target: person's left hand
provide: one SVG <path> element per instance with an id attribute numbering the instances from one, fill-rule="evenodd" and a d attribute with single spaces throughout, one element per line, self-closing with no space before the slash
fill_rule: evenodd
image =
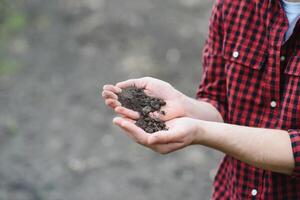
<path id="1" fill-rule="evenodd" d="M 198 120 L 190 118 L 177 118 L 166 122 L 166 124 L 169 129 L 166 131 L 161 131 L 151 134 L 147 133 L 140 128 L 135 125 L 133 120 L 128 118 L 116 117 L 113 121 L 114 123 L 124 130 L 127 135 L 136 142 L 149 148 L 157 152 L 162 154 L 166 154 L 183 148 L 190 145 L 195 144 L 199 135 L 202 131 L 200 129 L 198 124 Z"/>
<path id="2" fill-rule="evenodd" d="M 164 114 L 157 112 L 152 113 L 155 117 L 160 119 L 164 121 L 167 121 L 175 118 L 187 116 L 188 115 L 186 107 L 188 107 L 185 100 L 189 98 L 179 91 L 175 89 L 172 85 L 164 81 L 150 77 L 144 77 L 136 79 L 131 79 L 121 82 L 120 82 L 115 85 L 104 85 L 102 93 L 102 97 L 104 98 L 105 102 L 109 107 L 113 108 L 116 113 L 122 116 L 135 120 L 140 118 L 140 114 L 137 112 L 126 108 L 122 106 L 118 99 L 118 94 L 125 88 L 132 86 L 142 89 L 147 95 L 152 97 L 159 98 L 165 101 L 166 105 L 162 106 L 162 111 L 164 111 Z"/>

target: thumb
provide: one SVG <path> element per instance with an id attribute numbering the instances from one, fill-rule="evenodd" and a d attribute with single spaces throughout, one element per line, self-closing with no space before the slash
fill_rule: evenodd
<path id="1" fill-rule="evenodd" d="M 140 79 L 130 79 L 125 81 L 119 82 L 115 85 L 120 88 L 124 88 L 132 86 L 136 86 L 138 88 L 145 88 L 147 84 L 147 82 L 142 78 L 138 78 Z"/>

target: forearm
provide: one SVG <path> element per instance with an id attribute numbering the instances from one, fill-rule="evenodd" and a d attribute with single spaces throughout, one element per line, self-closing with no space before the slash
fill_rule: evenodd
<path id="1" fill-rule="evenodd" d="M 203 101 L 196 100 L 186 96 L 185 95 L 182 99 L 182 105 L 184 105 L 185 114 L 186 115 L 184 116 L 207 121 L 219 122 L 223 122 L 223 119 L 220 113 L 215 107 L 208 103 Z"/>
<path id="2" fill-rule="evenodd" d="M 223 152 L 228 155 L 254 166 L 267 170 L 291 175 L 294 168 L 294 161 L 291 143 L 288 133 L 282 130 L 259 128 L 254 128 L 243 126 L 232 125 L 223 123 L 208 122 L 199 120 L 199 139 L 195 142 Z"/>

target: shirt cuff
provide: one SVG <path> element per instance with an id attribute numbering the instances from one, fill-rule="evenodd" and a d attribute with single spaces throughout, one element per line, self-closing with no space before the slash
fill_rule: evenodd
<path id="1" fill-rule="evenodd" d="M 300 178 L 300 130 L 296 130 L 290 129 L 288 131 L 291 141 L 293 154 L 295 162 L 295 167 L 291 177 Z"/>
<path id="2" fill-rule="evenodd" d="M 206 102 L 210 104 L 216 108 L 218 110 L 222 117 L 224 122 L 226 122 L 226 111 L 224 105 L 217 101 L 207 98 L 201 98 L 201 97 L 199 98 L 198 96 L 197 100 Z"/>

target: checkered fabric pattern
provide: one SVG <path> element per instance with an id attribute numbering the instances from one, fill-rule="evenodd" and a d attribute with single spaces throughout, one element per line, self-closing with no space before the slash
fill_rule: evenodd
<path id="1" fill-rule="evenodd" d="M 203 51 L 203 76 L 197 94 L 197 99 L 208 102 L 218 109 L 226 123 L 257 127 L 287 130 L 290 135 L 296 166 L 292 176 L 277 173 L 257 168 L 226 155 L 220 165 L 214 183 L 213 199 L 218 200 L 228 199 L 239 200 L 255 199 L 266 200 L 293 200 L 300 199 L 300 19 L 291 38 L 284 44 L 284 35 L 288 28 L 288 21 L 279 0 L 242 0 L 238 1 L 226 0 L 217 0 L 213 8 L 212 15 L 210 21 L 209 35 Z"/>

